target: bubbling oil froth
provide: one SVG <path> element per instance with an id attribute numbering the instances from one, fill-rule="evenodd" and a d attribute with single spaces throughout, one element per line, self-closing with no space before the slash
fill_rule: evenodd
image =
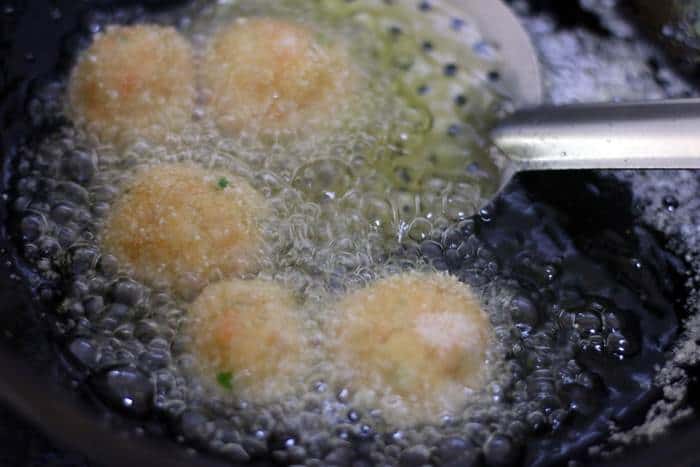
<path id="1" fill-rule="evenodd" d="M 414 248 L 423 243 L 443 238 L 445 227 L 466 219 L 479 202 L 480 190 L 470 179 L 440 178 L 441 171 L 422 167 L 429 176 L 405 177 L 403 162 L 384 165 L 385 150 L 411 158 L 421 154 L 421 137 L 411 141 L 412 135 L 424 132 L 426 142 L 445 137 L 439 124 L 435 134 L 423 126 L 431 110 L 414 102 L 406 104 L 406 94 L 397 97 L 395 76 L 387 80 L 357 45 L 350 48 L 359 60 L 368 88 L 342 100 L 336 116 L 354 112 L 351 119 L 338 119 L 340 131 L 308 137 L 293 133 L 281 133 L 270 139 L 243 132 L 237 138 L 223 137 L 202 108 L 195 112 L 195 120 L 178 134 L 168 134 L 162 143 L 139 140 L 124 149 L 105 145 L 96 146 L 91 137 L 69 128 L 45 143 L 37 153 L 26 157 L 43 171 L 53 207 L 50 213 L 38 202 L 27 229 L 37 228 L 42 241 L 26 250 L 64 250 L 70 266 L 71 290 L 60 312 L 75 315 L 67 328 L 78 334 L 91 336 L 101 367 L 138 361 L 155 384 L 155 408 L 183 420 L 192 411 L 232 415 L 235 444 L 247 442 L 246 451 L 255 452 L 254 443 L 245 434 L 265 440 L 278 418 L 308 436 L 337 429 L 347 410 L 348 391 L 333 382 L 333 367 L 321 358 L 315 359 L 308 379 L 297 394 L 264 407 L 211 391 L 208 385 L 187 376 L 197 363 L 179 329 L 188 322 L 187 303 L 164 290 L 152 289 L 130 279 L 114 258 L 97 250 L 94 243 L 108 211 L 142 164 L 193 163 L 209 169 L 221 169 L 246 179 L 267 198 L 273 213 L 263 220 L 263 236 L 273 254 L 263 259 L 259 278 L 279 281 L 306 298 L 300 313 L 305 326 L 318 344 L 324 339 L 321 329 L 329 318 L 329 305 L 344 292 L 410 269 L 432 269 L 416 256 L 393 254 L 403 247 Z M 196 46 L 215 24 L 242 12 L 250 14 L 272 6 L 260 4 L 204 11 L 190 28 L 185 30 Z M 509 300 L 508 284 L 483 293 L 491 295 L 486 306 L 498 335 L 507 335 L 510 323 L 505 306 Z M 477 409 L 488 411 L 504 382 L 494 375 L 491 387 L 471 397 L 466 411 L 449 414 L 452 420 L 465 420 Z M 375 10 L 371 16 L 360 18 L 373 33 L 395 35 L 395 25 Z M 432 75 L 439 102 L 451 108 L 463 100 L 453 100 L 435 77 L 444 73 L 440 68 Z M 380 410 L 367 408 L 373 429 L 389 432 L 397 427 L 383 419 Z M 458 92 L 475 92 L 472 111 L 488 109 L 492 96 L 471 87 Z M 413 75 L 398 87 L 421 87 Z M 444 121 L 456 117 L 443 107 L 436 112 Z M 316 418 L 310 429 L 301 418 L 311 412 Z M 303 11 L 297 19 L 303 23 L 318 19 Z M 329 23 L 314 27 L 333 38 Z M 496 355 L 506 353 L 497 343 L 492 361 L 497 367 Z M 369 436 L 367 425 L 362 424 L 356 436 Z M 213 433 L 213 449 L 225 449 Z M 289 8 L 281 4 L 275 14 L 289 14 Z M 71 238 L 68 233 L 81 231 L 82 239 Z M 479 128 L 460 127 L 468 135 Z M 51 276 L 51 265 L 39 266 Z M 62 202 L 68 206 L 63 211 L 55 206 Z M 337 399 L 329 394 L 331 388 L 338 391 Z M 425 437 L 417 432 L 414 441 Z"/>

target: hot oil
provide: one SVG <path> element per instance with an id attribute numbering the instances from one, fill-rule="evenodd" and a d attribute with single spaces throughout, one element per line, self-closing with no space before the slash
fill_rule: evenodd
<path id="1" fill-rule="evenodd" d="M 489 465 L 516 463 L 527 440 L 538 440 L 525 454 L 529 463 L 542 465 L 581 451 L 604 436 L 608 420 L 628 420 L 630 409 L 653 397 L 652 376 L 677 331 L 673 302 L 678 267 L 647 230 L 619 214 L 629 210 L 628 199 L 604 196 L 615 188 L 603 182 L 551 175 L 541 183 L 534 176 L 515 183 L 493 207 L 469 218 L 476 195 L 450 196 L 455 180 L 440 180 L 438 201 L 426 202 L 432 188 L 404 177 L 394 178 L 393 164 L 373 166 L 362 159 L 378 141 L 391 141 L 396 129 L 386 124 L 407 110 L 398 103 L 377 108 L 376 97 L 394 84 L 380 81 L 348 105 L 390 112 L 353 120 L 342 134 L 310 141 L 289 133 L 274 141 L 223 138 L 200 111 L 196 123 L 161 146 L 141 142 L 123 150 L 98 144 L 69 126 L 59 129 L 45 141 L 22 152 L 14 167 L 15 193 L 12 197 L 24 254 L 41 278 L 38 291 L 46 300 L 65 297 L 58 312 L 68 354 L 75 366 L 90 372 L 86 382 L 106 403 L 132 417 L 161 416 L 170 421 L 181 440 L 240 461 L 272 455 L 278 462 L 345 465 L 353 463 L 419 465 L 428 463 L 470 465 L 484 458 Z M 309 356 L 315 368 L 291 396 L 267 405 L 254 404 L 210 388 L 191 373 L 195 364 L 180 330 L 187 322 L 187 303 L 165 290 L 154 290 L 131 279 L 114 258 L 99 251 L 98 236 L 104 218 L 123 185 L 146 159 L 151 163 L 190 161 L 243 176 L 269 199 L 275 214 L 264 222 L 265 236 L 272 252 L 259 275 L 288 285 L 306 299 L 302 318 L 320 343 L 331 304 L 339 295 L 390 274 L 413 269 L 448 271 L 477 289 L 494 326 L 493 379 L 487 388 L 466 401 L 464 412 L 438 414 L 430 424 L 390 419 L 375 401 L 358 401 L 352 391 L 335 382 L 332 364 L 319 355 Z M 223 4 L 203 12 L 199 22 L 177 18 L 196 44 L 204 45 L 208 20 L 236 14 L 237 4 Z M 597 208 L 579 223 L 571 211 L 590 202 Z M 46 113 L 60 109 L 60 92 L 45 95 Z M 581 197 L 560 198 L 574 186 L 586 187 Z M 300 14 L 300 21 L 317 24 L 308 11 Z M 329 34 L 330 26 L 321 20 L 317 30 Z M 393 38 L 397 24 L 390 24 L 387 33 Z M 366 178 L 368 166 L 380 176 Z M 418 5 L 418 10 L 429 16 L 431 9 Z M 605 223 L 597 216 L 609 210 Z M 288 13 L 283 4 L 275 15 Z"/>

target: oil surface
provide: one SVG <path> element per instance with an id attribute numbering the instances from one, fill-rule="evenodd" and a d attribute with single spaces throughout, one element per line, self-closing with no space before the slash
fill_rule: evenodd
<path id="1" fill-rule="evenodd" d="M 301 408 L 296 402 L 286 406 L 225 408 L 219 401 L 198 397 L 198 390 L 180 375 L 176 337 L 166 333 L 182 320 L 182 311 L 168 296 L 158 295 L 121 275 L 91 247 L 92 237 L 77 243 L 74 234 L 97 229 L 81 229 L 93 219 L 83 186 L 98 180 L 89 147 L 75 147 L 70 131 L 28 149 L 15 161 L 13 202 L 25 256 L 39 273 L 37 289 L 46 300 L 69 296 L 60 309 L 69 352 L 77 366 L 90 370 L 89 385 L 109 404 L 132 416 L 147 417 L 157 413 L 170 418 L 183 439 L 241 461 L 271 453 L 278 462 L 345 465 L 350 463 L 420 465 L 426 463 L 468 465 L 484 461 L 493 466 L 516 462 L 528 437 L 541 442 L 531 444 L 524 454 L 534 466 L 558 462 L 557 451 L 562 459 L 604 436 L 607 420 L 628 418 L 627 411 L 651 392 L 655 364 L 660 363 L 678 327 L 673 307 L 678 262 L 662 251 L 653 235 L 628 215 L 631 200 L 612 183 L 594 178 L 548 175 L 545 186 L 536 176 L 521 177 L 496 204 L 477 216 L 411 236 L 389 251 L 389 269 L 398 270 L 420 266 L 448 271 L 483 291 L 488 310 L 492 310 L 501 348 L 506 359 L 509 378 L 490 387 L 486 397 L 467 413 L 445 418 L 439 425 L 396 429 L 369 410 L 360 410 L 348 403 L 348 393 L 317 377 Z M 105 202 L 115 195 L 105 183 L 104 197 Z M 85 278 L 84 273 L 97 265 L 98 274 Z M 371 271 L 357 282 L 366 282 L 378 273 Z M 94 321 L 103 332 L 98 338 L 92 328 Z M 294 270 L 287 275 L 291 283 L 300 275 Z"/>

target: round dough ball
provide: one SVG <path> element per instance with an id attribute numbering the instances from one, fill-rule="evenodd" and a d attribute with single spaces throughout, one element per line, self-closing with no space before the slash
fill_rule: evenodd
<path id="1" fill-rule="evenodd" d="M 187 297 L 200 290 L 209 282 L 243 274 L 255 270 L 262 252 L 262 237 L 259 223 L 266 210 L 266 202 L 245 180 L 224 172 L 206 170 L 190 164 L 163 164 L 149 167 L 138 172 L 125 191 L 112 208 L 103 227 L 102 242 L 104 250 L 132 269 L 135 278 L 157 285 L 169 286 L 182 296 Z"/>
<path id="2" fill-rule="evenodd" d="M 247 400 L 262 402 L 277 399 L 292 391 L 303 379 L 309 352 L 301 324 L 297 302 L 290 291 L 274 283 L 261 280 L 233 280 L 208 286 L 190 307 L 189 332 L 197 366 L 204 380 Z"/>
<path id="3" fill-rule="evenodd" d="M 488 318 L 467 285 L 446 274 L 406 273 L 381 280 L 363 289 L 350 293 L 338 304 L 339 318 L 333 327 L 332 343 L 333 350 L 342 367 L 347 368 L 350 386 L 360 393 L 371 392 L 387 403 L 385 413 L 388 418 L 408 417 L 413 420 L 436 420 L 441 414 L 459 409 L 464 403 L 469 393 L 484 386 L 486 357 L 492 331 Z"/>
<path id="4" fill-rule="evenodd" d="M 91 46 L 81 54 L 71 74 L 69 86 L 69 95 L 70 112 L 77 123 L 82 125 L 104 142 L 118 144 L 126 144 L 140 138 L 160 142 L 183 128 L 191 120 L 195 98 L 193 57 L 190 44 L 173 28 L 150 25 L 110 26 L 105 32 L 96 36 Z"/>
<path id="5" fill-rule="evenodd" d="M 203 78 L 205 90 L 209 96 L 211 110 L 220 129 L 228 135 L 235 135 L 245 130 L 251 133 L 267 135 L 298 132 L 303 129 L 312 129 L 334 118 L 334 104 L 346 97 L 349 78 L 348 65 L 339 51 L 319 44 L 313 31 L 301 25 L 277 19 L 265 18 L 242 18 L 217 34 L 211 42 L 203 64 Z"/>

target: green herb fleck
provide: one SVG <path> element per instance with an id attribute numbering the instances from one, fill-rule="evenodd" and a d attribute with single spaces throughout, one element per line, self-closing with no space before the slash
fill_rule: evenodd
<path id="1" fill-rule="evenodd" d="M 217 374 L 216 378 L 219 385 L 228 390 L 232 390 L 233 388 L 232 382 L 233 374 L 233 373 L 229 371 L 230 372 L 224 372 Z"/>
<path id="2" fill-rule="evenodd" d="M 230 183 L 228 179 L 225 177 L 221 177 L 218 181 L 217 186 L 218 184 L 218 188 L 222 190 L 228 187 Z"/>

